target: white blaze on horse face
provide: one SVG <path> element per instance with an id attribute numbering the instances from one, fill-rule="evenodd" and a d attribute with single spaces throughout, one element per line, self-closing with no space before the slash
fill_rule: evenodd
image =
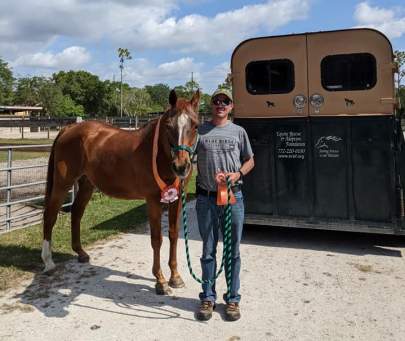
<path id="1" fill-rule="evenodd" d="M 41 257 L 45 265 L 44 273 L 52 270 L 55 268 L 55 265 L 52 259 L 52 255 L 50 242 L 46 240 L 43 240 L 43 243 Z"/>
<path id="2" fill-rule="evenodd" d="M 182 142 L 183 134 L 184 134 L 187 128 L 188 130 L 191 126 L 191 120 L 189 116 L 185 113 L 183 113 L 178 117 L 178 121 L 179 137 L 178 144 L 179 146 L 183 144 Z"/>

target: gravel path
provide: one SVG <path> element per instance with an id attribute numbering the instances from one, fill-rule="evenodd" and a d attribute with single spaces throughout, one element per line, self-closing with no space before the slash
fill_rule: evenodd
<path id="1" fill-rule="evenodd" d="M 241 246 L 242 262 L 242 319 L 236 322 L 224 322 L 224 306 L 221 299 L 212 318 L 209 322 L 197 322 L 193 316 L 198 303 L 199 285 L 191 278 L 186 267 L 183 238 L 179 242 L 179 266 L 187 287 L 174 290 L 172 296 L 157 296 L 154 292 L 154 279 L 151 274 L 152 254 L 147 226 L 144 233 L 124 234 L 117 238 L 97 245 L 90 250 L 91 264 L 81 265 L 73 261 L 64 264 L 51 276 L 37 275 L 34 279 L 0 297 L 0 340 L 206 340 L 405 340 L 405 334 L 405 242 L 403 238 L 320 231 L 251 227 L 245 229 L 244 241 Z M 191 221 L 193 232 L 190 244 L 192 261 L 198 273 L 201 243 L 196 236 L 196 225 Z M 167 227 L 162 252 L 162 266 L 165 274 L 169 276 Z M 220 295 L 225 291 L 225 280 L 222 276 L 217 285 Z M 189 208 L 192 219 L 195 223 L 194 209 Z"/>

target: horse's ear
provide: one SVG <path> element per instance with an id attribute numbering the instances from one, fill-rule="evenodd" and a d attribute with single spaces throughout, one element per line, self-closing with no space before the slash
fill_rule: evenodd
<path id="1" fill-rule="evenodd" d="M 177 95 L 174 89 L 170 91 L 169 98 L 169 102 L 172 108 L 174 108 L 176 106 L 177 100 Z"/>
<path id="2" fill-rule="evenodd" d="M 193 96 L 191 100 L 191 103 L 195 111 L 198 112 L 200 99 L 200 93 L 199 88 Z"/>

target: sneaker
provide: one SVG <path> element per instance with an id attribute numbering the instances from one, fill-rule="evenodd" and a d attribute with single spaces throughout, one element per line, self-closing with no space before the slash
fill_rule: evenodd
<path id="1" fill-rule="evenodd" d="M 241 315 L 240 310 L 239 303 L 235 303 L 233 302 L 231 303 L 227 303 L 225 311 L 226 319 L 229 321 L 235 321 L 240 319 Z"/>
<path id="2" fill-rule="evenodd" d="M 201 301 L 200 307 L 197 313 L 196 314 L 197 319 L 202 321 L 206 321 L 210 319 L 212 317 L 212 313 L 215 308 L 215 303 L 214 303 L 210 301 Z"/>

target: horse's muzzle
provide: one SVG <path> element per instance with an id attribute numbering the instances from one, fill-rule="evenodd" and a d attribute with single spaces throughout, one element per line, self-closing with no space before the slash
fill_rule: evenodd
<path id="1" fill-rule="evenodd" d="M 187 177 L 191 169 L 191 164 L 190 162 L 186 162 L 186 163 L 179 165 L 175 162 L 172 163 L 172 168 L 174 172 L 179 178 L 184 179 Z"/>

